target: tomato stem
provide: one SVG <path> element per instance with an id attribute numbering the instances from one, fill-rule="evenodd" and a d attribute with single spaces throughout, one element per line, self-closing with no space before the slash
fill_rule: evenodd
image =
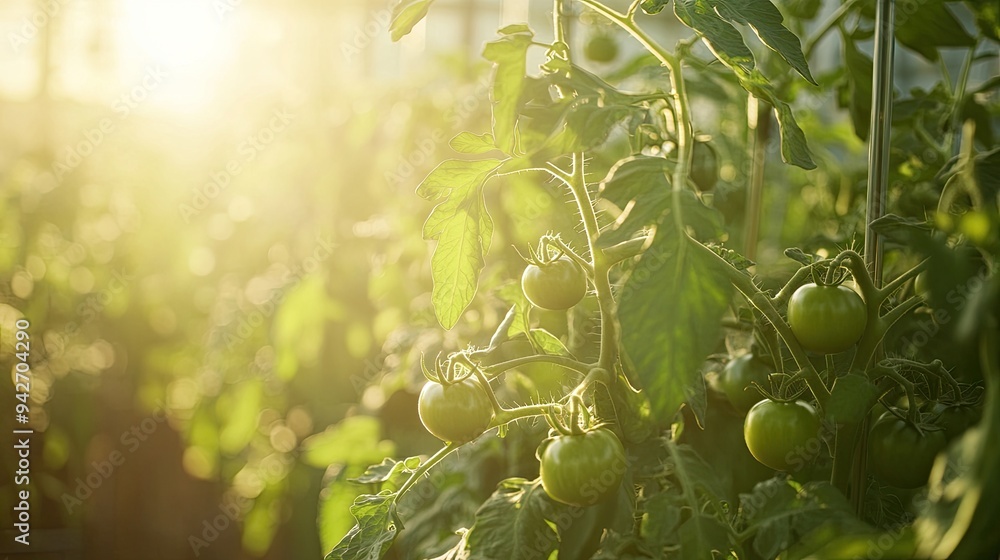
<path id="1" fill-rule="evenodd" d="M 490 378 L 495 377 L 506 371 L 530 364 L 535 363 L 548 363 L 578 372 L 584 376 L 588 374 L 595 364 L 586 364 L 573 359 L 561 356 L 539 354 L 516 358 L 488 366 L 482 367 L 483 372 Z"/>
<path id="2" fill-rule="evenodd" d="M 564 182 L 574 196 L 583 225 L 592 262 L 593 277 L 600 313 L 600 330 L 601 336 L 598 366 L 610 371 L 619 358 L 619 335 L 616 313 L 617 307 L 610 284 L 609 274 L 612 264 L 598 244 L 600 231 L 593 202 L 586 185 L 584 169 L 584 155 L 576 152 L 573 156 L 572 170 L 569 174 L 550 163 L 550 172 Z"/>
<path id="3" fill-rule="evenodd" d="M 927 268 L 929 264 L 929 259 L 925 259 L 893 280 L 878 291 L 879 296 L 882 302 L 903 285 L 908 280 L 916 276 Z"/>
<path id="4" fill-rule="evenodd" d="M 589 278 L 593 278 L 594 274 L 594 270 L 591 263 L 578 254 L 556 235 L 548 235 L 543 237 L 541 241 L 544 245 L 554 247 L 563 254 L 567 256 L 583 268 L 586 272 Z"/>
<path id="5" fill-rule="evenodd" d="M 850 498 L 860 488 L 853 488 L 851 484 L 854 461 L 854 456 L 860 431 L 859 423 L 842 423 L 837 425 L 834 446 L 834 460 L 831 475 L 831 484 L 843 493 L 846 498 Z"/>
<path id="6" fill-rule="evenodd" d="M 418 467 L 407 479 L 396 492 L 395 499 L 397 501 L 425 474 L 448 455 L 452 452 L 459 448 L 463 444 L 448 443 Z"/>
<path id="7" fill-rule="evenodd" d="M 534 405 L 527 405 L 510 409 L 504 409 L 496 414 L 488 429 L 501 426 L 522 418 L 537 416 L 545 416 L 551 411 L 555 412 L 561 410 L 561 406 L 554 403 L 543 403 Z"/>
<path id="8" fill-rule="evenodd" d="M 908 405 L 907 420 L 915 425 L 919 419 L 916 398 L 915 385 L 900 374 L 894 368 L 880 365 L 874 367 L 872 373 L 875 378 L 884 376 L 890 378 L 903 388 L 907 397 Z"/>
<path id="9" fill-rule="evenodd" d="M 771 300 L 772 306 L 779 309 L 785 306 L 792 295 L 799 287 L 806 283 L 816 264 L 800 267 Z"/>
<path id="10" fill-rule="evenodd" d="M 830 392 L 787 324 L 772 304 L 772 300 L 756 286 L 751 277 L 732 266 L 716 253 L 699 242 L 685 235 L 695 249 L 718 261 L 721 269 L 726 273 L 732 285 L 746 297 L 752 306 L 762 313 L 769 323 L 770 322 L 787 347 L 800 370 L 799 374 L 803 377 L 813 395 L 816 399 L 822 413 L 830 396 Z"/>

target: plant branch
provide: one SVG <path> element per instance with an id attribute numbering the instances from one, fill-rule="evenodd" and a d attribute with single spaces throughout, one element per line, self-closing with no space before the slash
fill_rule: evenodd
<path id="1" fill-rule="evenodd" d="M 398 501 L 401 496 L 426 473 L 434 466 L 452 452 L 459 448 L 461 444 L 450 443 L 439 450 L 418 467 L 400 487 L 396 492 L 396 500 Z"/>
<path id="2" fill-rule="evenodd" d="M 785 343 L 800 370 L 800 374 L 823 410 L 829 396 L 830 392 L 787 324 L 772 304 L 771 298 L 759 290 L 750 277 L 734 268 L 715 252 L 685 235 L 691 245 L 704 254 L 717 260 L 720 267 L 727 275 L 731 283 L 747 298 L 751 305 L 764 315 Z"/>
<path id="3" fill-rule="evenodd" d="M 497 376 L 506 371 L 530 364 L 535 363 L 548 363 L 568 369 L 579 373 L 586 376 L 595 364 L 586 364 L 573 359 L 562 356 L 548 355 L 532 355 L 521 357 L 491 365 L 481 367 L 483 373 L 492 378 Z"/>

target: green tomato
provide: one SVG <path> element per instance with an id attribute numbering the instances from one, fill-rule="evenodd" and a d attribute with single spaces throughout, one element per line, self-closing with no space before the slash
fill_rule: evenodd
<path id="1" fill-rule="evenodd" d="M 944 430 L 926 430 L 920 431 L 912 424 L 889 413 L 885 413 L 873 426 L 869 434 L 869 466 L 875 478 L 891 486 L 904 489 L 921 487 L 926 484 L 936 456 L 945 446 L 947 442 Z"/>
<path id="2" fill-rule="evenodd" d="M 766 397 L 751 383 L 755 382 L 763 387 L 768 387 L 771 367 L 753 355 L 749 353 L 729 361 L 720 376 L 718 385 L 729 401 L 738 412 L 745 414 L 754 405 Z"/>
<path id="3" fill-rule="evenodd" d="M 594 62 L 607 63 L 612 61 L 618 56 L 618 44 L 610 35 L 598 34 L 591 37 L 584 46 L 584 54 L 586 58 Z"/>
<path id="4" fill-rule="evenodd" d="M 587 292 L 587 279 L 584 270 L 568 256 L 563 255 L 551 262 L 540 264 L 529 264 L 525 269 L 522 275 L 521 282 L 522 289 L 526 297 L 534 306 L 548 310 L 567 310 L 581 301 Z"/>
<path id="5" fill-rule="evenodd" d="M 436 382 L 427 382 L 421 391 L 418 401 L 418 412 L 422 423 L 429 432 L 443 441 L 461 444 L 473 440 L 485 431 L 493 419 L 494 413 L 491 402 L 485 390 L 475 377 L 467 377 L 461 381 L 445 386 Z"/>
<path id="6" fill-rule="evenodd" d="M 947 440 L 950 441 L 962 435 L 965 431 L 979 422 L 982 416 L 982 411 L 979 407 L 967 405 L 950 406 L 939 403 L 934 406 L 933 411 L 936 416 L 934 423 L 943 428 Z"/>
<path id="7" fill-rule="evenodd" d="M 855 292 L 844 286 L 823 286 L 810 283 L 799 287 L 793 294 L 788 302 L 787 318 L 792 331 L 803 348 L 816 353 L 827 354 L 838 353 L 848 349 L 858 341 L 864 332 L 867 321 L 867 308 L 861 297 Z"/>
<path id="8" fill-rule="evenodd" d="M 560 435 L 546 441 L 539 449 L 540 473 L 543 488 L 552 499 L 565 504 L 582 507 L 591 506 L 608 499 L 618 491 L 627 469 L 627 463 L 624 448 L 613 432 L 602 427 L 579 435 Z"/>
<path id="9" fill-rule="evenodd" d="M 799 470 L 822 450 L 822 442 L 820 438 L 820 419 L 815 409 L 809 404 L 802 401 L 782 402 L 765 399 L 754 405 L 747 414 L 744 423 L 744 437 L 749 451 L 761 463 L 776 470 L 785 471 Z"/>

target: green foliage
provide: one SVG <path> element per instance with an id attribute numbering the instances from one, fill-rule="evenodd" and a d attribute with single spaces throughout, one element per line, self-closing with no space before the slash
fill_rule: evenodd
<path id="1" fill-rule="evenodd" d="M 493 233 L 493 221 L 486 208 L 482 190 L 484 184 L 500 164 L 499 160 L 488 159 L 475 162 L 449 160 L 439 165 L 418 187 L 416 194 L 438 204 L 423 226 L 423 238 L 438 241 L 431 264 L 434 283 L 433 299 L 438 320 L 446 328 L 450 329 L 457 323 L 462 313 L 471 302 L 477 290 L 479 275 L 485 263 L 484 256 L 489 250 Z"/>
<path id="2" fill-rule="evenodd" d="M 427 14 L 433 0 L 401 0 L 393 6 L 392 15 L 392 19 L 390 25 L 390 34 L 393 41 L 397 41 L 408 34 Z"/>
<path id="3" fill-rule="evenodd" d="M 326 560 L 362 560 L 383 557 L 395 539 L 398 528 L 394 520 L 394 495 L 364 495 L 359 497 L 351 507 L 351 514 L 357 519 L 357 525 L 349 531 L 342 541 L 325 556 Z"/>
<path id="4" fill-rule="evenodd" d="M 514 560 L 532 560 L 547 557 L 558 545 L 558 534 L 551 524 L 558 507 L 542 490 L 540 482 L 512 478 L 502 482 L 494 494 L 477 510 L 475 522 L 468 532 L 467 539 L 468 545 L 476 557 L 491 558 L 510 558 Z"/>
<path id="5" fill-rule="evenodd" d="M 624 346 L 632 359 L 644 387 L 648 389 L 654 412 L 662 422 L 669 422 L 683 401 L 685 388 L 694 382 L 704 358 L 716 344 L 721 332 L 718 320 L 726 310 L 731 296 L 731 286 L 716 261 L 707 259 L 700 253 L 691 250 L 687 239 L 670 230 L 670 224 L 665 224 L 634 270 L 620 297 L 620 308 Z"/>
<path id="6" fill-rule="evenodd" d="M 445 160 L 425 177 L 416 192 L 435 205 L 423 228 L 423 239 L 437 241 L 431 263 L 433 309 L 439 324 L 455 333 L 445 344 L 419 347 L 437 352 L 436 373 L 471 372 L 484 382 L 501 442 L 507 464 L 497 470 L 492 495 L 473 497 L 468 476 L 440 479 L 412 515 L 414 528 L 403 531 L 396 507 L 456 444 L 427 459 L 385 460 L 351 479 L 383 494 L 360 496 L 351 510 L 358 522 L 327 558 L 382 558 L 392 542 L 438 558 L 654 558 L 679 549 L 690 558 L 740 557 L 803 558 L 825 554 L 866 554 L 872 541 L 891 535 L 893 553 L 912 554 L 919 534 L 942 540 L 934 524 L 893 532 L 880 516 L 865 513 L 866 496 L 881 501 L 883 489 L 867 484 L 866 466 L 854 456 L 859 431 L 878 400 L 918 395 L 934 402 L 962 390 L 933 352 L 899 346 L 894 331 L 923 301 L 907 297 L 908 282 L 921 268 L 885 271 L 891 288 L 875 288 L 866 259 L 852 250 L 830 251 L 851 242 L 865 225 L 857 186 L 869 171 L 854 158 L 870 131 L 873 62 L 863 49 L 872 32 L 868 7 L 846 3 L 829 22 L 804 25 L 821 13 L 821 1 L 779 7 L 767 0 L 674 0 L 673 13 L 709 50 L 684 38 L 671 53 L 642 31 L 633 11 L 663 17 L 668 1 L 644 0 L 622 14 L 594 0 L 581 0 L 589 16 L 617 25 L 649 51 L 600 74 L 575 63 L 575 46 L 562 41 L 567 15 L 557 15 L 553 42 L 545 45 L 528 25 L 505 26 L 482 54 L 492 66 L 489 132 L 458 132 L 448 145 L 465 158 Z M 960 236 L 985 251 L 994 250 L 993 211 L 995 150 L 969 148 L 991 140 L 998 110 L 979 93 L 996 89 L 987 82 L 975 91 L 943 82 L 901 100 L 894 122 L 919 133 L 896 135 L 889 177 L 898 185 L 911 180 L 942 196 L 939 209 L 962 217 L 926 221 L 932 208 L 898 186 L 893 198 L 926 210 L 872 220 L 898 267 L 924 253 L 939 259 Z M 742 349 L 770 356 L 774 399 L 801 400 L 834 432 L 817 437 L 811 423 L 792 462 L 787 455 L 767 464 L 787 466 L 785 476 L 751 461 L 740 419 L 705 388 L 703 374 Z M 520 445 L 543 437 L 521 420 L 540 417 L 564 437 L 603 428 L 624 443 L 628 458 L 623 487 L 613 501 L 583 508 L 556 503 L 532 475 L 538 463 Z M 487 212 L 486 202 L 542 228 L 557 216 L 574 221 L 541 235 L 539 254 L 562 254 L 586 273 L 589 296 L 568 306 L 533 307 L 516 284 L 524 264 L 486 261 L 494 238 L 525 243 Z M 823 274 L 839 279 L 846 267 L 862 294 L 868 324 L 857 342 L 831 349 L 825 364 L 807 352 L 786 309 L 793 292 Z M 933 61 L 944 46 L 969 49 L 964 81 L 979 42 L 953 13 L 953 5 L 935 0 L 899 17 L 898 42 Z M 729 247 L 745 225 L 771 227 L 761 214 L 733 216 L 751 186 L 765 191 L 763 206 L 783 217 L 803 212 L 794 235 L 810 229 L 804 248 L 784 252 L 801 265 L 797 271 L 775 261 L 776 246 L 758 254 L 756 238 L 743 240 L 754 260 Z M 814 78 L 807 60 L 816 44 L 831 30 L 842 38 L 843 65 Z M 692 146 L 710 137 L 717 162 L 710 188 L 700 189 L 691 178 Z M 554 199 L 572 199 L 548 212 L 512 194 L 518 184 L 546 181 Z M 396 9 L 391 33 L 397 39 L 423 17 L 430 2 L 402 2 Z M 846 117 L 831 123 L 799 108 L 829 101 L 815 87 L 836 89 Z M 771 118 L 776 122 L 781 159 L 797 169 L 756 162 L 771 150 Z M 717 122 L 703 124 L 688 91 L 712 103 Z M 323 440 L 306 441 L 311 458 L 354 464 L 354 457 L 323 456 Z M 968 332 L 983 332 L 991 316 L 963 311 Z M 955 504 L 938 502 L 939 523 L 955 522 Z M 740 445 L 739 452 L 721 448 L 710 436 L 715 421 L 724 441 Z M 994 21 L 994 11 L 973 6 L 979 27 Z M 530 69 L 534 46 L 544 50 L 544 63 Z M 967 301 L 990 302 L 997 296 L 987 289 Z M 819 30 L 804 43 L 798 36 L 803 28 Z M 961 135 L 965 145 L 956 159 L 953 143 Z M 748 28 L 761 44 L 747 44 Z M 483 319 L 471 332 L 462 325 Z"/>

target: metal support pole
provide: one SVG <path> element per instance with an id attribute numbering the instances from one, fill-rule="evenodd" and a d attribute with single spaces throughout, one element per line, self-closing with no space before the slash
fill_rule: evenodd
<path id="1" fill-rule="evenodd" d="M 871 223 L 884 215 L 888 185 L 888 165 L 892 112 L 892 91 L 894 40 L 894 0 L 876 0 L 876 11 L 872 111 L 869 138 L 869 170 L 867 196 L 866 229 L 864 255 L 877 287 L 882 287 L 883 259 L 881 241 L 871 227 Z"/>

